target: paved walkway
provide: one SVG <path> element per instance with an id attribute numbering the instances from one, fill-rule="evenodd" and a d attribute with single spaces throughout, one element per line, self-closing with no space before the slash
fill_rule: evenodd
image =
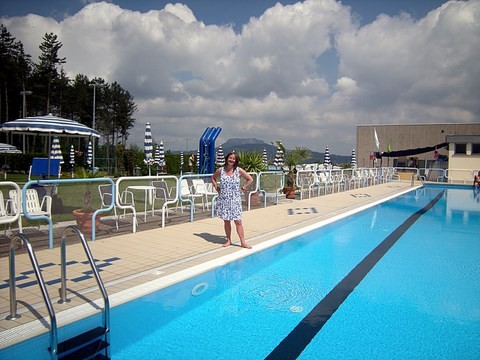
<path id="1" fill-rule="evenodd" d="M 395 182 L 302 200 L 282 200 L 280 204 L 244 212 L 243 218 L 247 242 L 254 246 L 251 250 L 240 248 L 235 230 L 232 234 L 234 245 L 223 249 L 224 237 L 223 222 L 217 218 L 210 218 L 208 213 L 198 214 L 192 223 L 186 215 L 181 223 L 169 224 L 163 229 L 158 226 L 158 219 L 155 227 L 134 233 L 124 231 L 118 234 L 106 233 L 94 242 L 88 241 L 113 306 L 120 304 L 201 272 L 207 271 L 224 263 L 248 255 L 289 238 L 289 234 L 366 206 L 410 189 L 410 182 Z M 70 303 L 58 305 L 60 282 L 60 251 L 58 247 L 51 249 L 34 247 L 39 264 L 57 315 L 58 327 L 99 310 L 102 302 L 89 268 L 85 263 L 86 257 L 79 241 L 72 241 L 67 247 L 67 272 Z M 49 319 L 27 255 L 20 250 L 16 257 L 17 294 L 19 319 L 4 320 L 10 313 L 8 279 L 8 258 L 4 253 L 0 260 L 0 348 L 48 330 Z"/>

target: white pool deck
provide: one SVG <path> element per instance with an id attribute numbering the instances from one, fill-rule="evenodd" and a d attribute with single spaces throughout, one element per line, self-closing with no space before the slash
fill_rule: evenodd
<path id="1" fill-rule="evenodd" d="M 115 306 L 234 260 L 249 255 L 319 226 L 388 199 L 411 189 L 411 182 L 393 182 L 302 200 L 281 199 L 280 204 L 243 212 L 243 220 L 247 242 L 252 245 L 253 249 L 244 249 L 238 246 L 238 238 L 233 225 L 232 238 L 234 245 L 223 248 L 224 236 L 223 222 L 217 218 L 205 218 L 157 228 L 107 237 L 89 243 L 90 249 L 101 270 L 100 274 L 109 295 L 111 306 Z M 16 254 L 15 267 L 16 276 L 27 272 L 26 278 L 17 281 L 18 319 L 5 320 L 10 313 L 9 288 L 4 286 L 0 290 L 0 349 L 48 330 L 49 318 L 38 285 L 30 283 L 35 280 L 28 255 L 23 252 Z M 47 286 L 56 313 L 58 327 L 99 311 L 97 306 L 104 306 L 94 278 L 82 279 L 90 269 L 84 264 L 86 256 L 80 243 L 67 245 L 67 261 L 78 262 L 67 266 L 69 297 L 71 302 L 58 305 L 60 282 Z M 35 252 L 46 283 L 60 279 L 60 251 L 58 245 L 53 249 L 42 249 Z M 3 285 L 8 278 L 9 270 L 8 257 L 4 253 L 0 259 L 0 272 Z"/>

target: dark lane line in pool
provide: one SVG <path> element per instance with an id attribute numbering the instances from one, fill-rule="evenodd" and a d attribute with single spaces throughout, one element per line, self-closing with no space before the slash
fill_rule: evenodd
<path id="1" fill-rule="evenodd" d="M 376 264 L 408 229 L 425 213 L 430 210 L 443 195 L 444 189 L 427 205 L 413 214 L 399 226 L 389 235 L 373 250 L 348 274 L 316 305 L 312 310 L 280 343 L 265 359 L 295 359 L 299 356 L 334 313 L 356 287 Z"/>

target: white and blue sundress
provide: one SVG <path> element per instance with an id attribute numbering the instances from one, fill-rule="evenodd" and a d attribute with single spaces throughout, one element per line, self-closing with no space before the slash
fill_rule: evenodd
<path id="1" fill-rule="evenodd" d="M 238 168 L 236 168 L 231 176 L 227 176 L 222 166 L 220 177 L 221 190 L 217 202 L 217 216 L 224 220 L 241 220 L 242 214 L 242 207 L 240 189 L 240 177 Z"/>

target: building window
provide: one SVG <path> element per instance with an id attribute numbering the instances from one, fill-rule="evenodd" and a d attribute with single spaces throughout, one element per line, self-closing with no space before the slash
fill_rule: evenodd
<path id="1" fill-rule="evenodd" d="M 472 154 L 480 154 L 480 143 L 472 143 Z"/>
<path id="2" fill-rule="evenodd" d="M 464 143 L 455 143 L 455 154 L 466 154 L 466 144 Z"/>

